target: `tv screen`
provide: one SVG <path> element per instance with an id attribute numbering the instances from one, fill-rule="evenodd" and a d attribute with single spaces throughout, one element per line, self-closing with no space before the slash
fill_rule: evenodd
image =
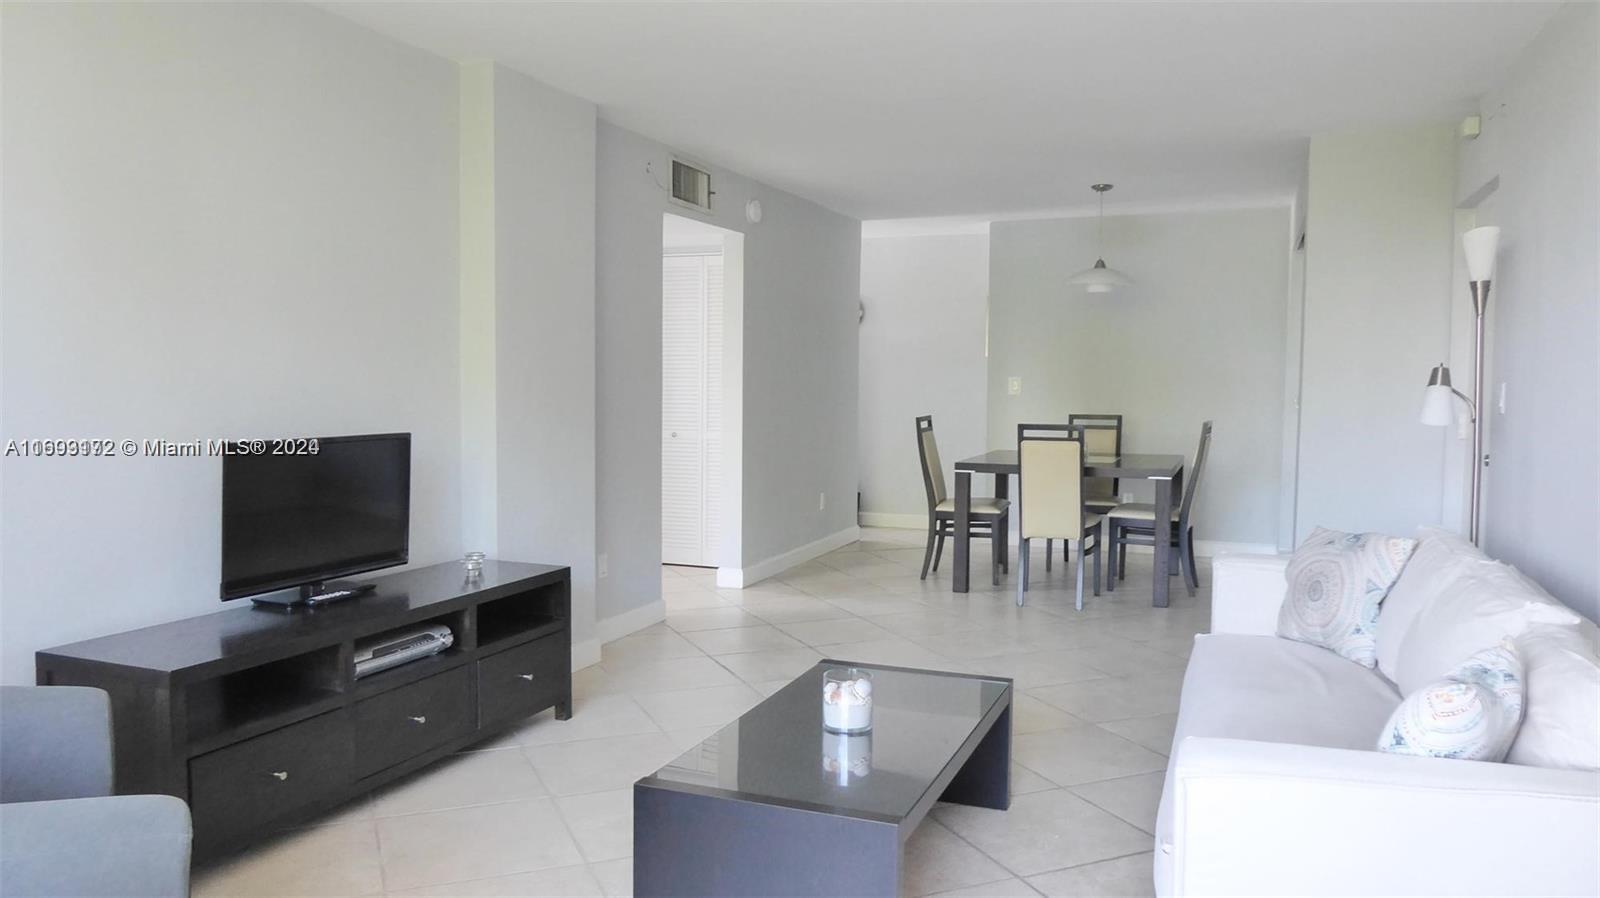
<path id="1" fill-rule="evenodd" d="M 252 444 L 231 443 L 223 461 L 221 599 L 229 600 L 406 563 L 408 559 L 410 462 L 410 434 L 381 434 L 283 441 L 265 441 L 266 452 L 246 452 Z M 274 447 L 298 451 L 273 454 Z"/>

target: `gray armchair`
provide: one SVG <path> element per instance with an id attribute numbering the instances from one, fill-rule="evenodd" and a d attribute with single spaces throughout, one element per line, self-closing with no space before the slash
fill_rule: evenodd
<path id="1" fill-rule="evenodd" d="M 0 687 L 0 896 L 188 896 L 191 829 L 188 807 L 181 799 L 164 795 L 112 796 L 113 755 L 109 698 L 102 690 L 79 687 Z"/>

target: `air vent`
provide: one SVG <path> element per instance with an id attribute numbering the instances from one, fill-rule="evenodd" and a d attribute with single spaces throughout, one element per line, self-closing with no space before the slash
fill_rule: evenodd
<path id="1" fill-rule="evenodd" d="M 675 159 L 672 163 L 672 185 L 671 194 L 673 199 L 683 204 L 705 211 L 711 211 L 711 198 L 713 194 L 710 175 L 705 171 Z"/>

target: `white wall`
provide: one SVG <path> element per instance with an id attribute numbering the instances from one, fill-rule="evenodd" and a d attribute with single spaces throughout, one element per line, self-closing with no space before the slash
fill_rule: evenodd
<path id="1" fill-rule="evenodd" d="M 861 296 L 867 314 L 860 328 L 860 460 L 864 524 L 925 527 L 927 510 L 914 433 L 914 418 L 925 413 L 933 415 L 940 451 L 946 463 L 987 450 L 987 360 L 985 354 L 989 253 L 988 233 L 869 238 L 862 241 Z"/>
<path id="2" fill-rule="evenodd" d="M 462 550 L 457 275 L 457 67 L 305 5 L 5 5 L 3 11 L 3 247 L 0 256 L 3 435 L 8 438 L 87 437 L 178 439 L 410 431 L 414 434 L 411 557 L 418 565 L 450 559 Z M 219 609 L 219 459 L 13 460 L 0 460 L 0 625 L 5 683 L 32 682 L 34 649 Z"/>
<path id="3" fill-rule="evenodd" d="M 1505 383 L 1508 404 L 1502 414 L 1491 401 L 1488 416 L 1492 464 L 1485 472 L 1485 547 L 1491 554 L 1518 566 L 1556 595 L 1591 618 L 1600 618 L 1600 516 L 1593 501 L 1600 489 L 1600 321 L 1600 209 L 1600 7 L 1574 3 L 1557 15 L 1522 55 L 1504 82 L 1482 99 L 1483 135 L 1463 145 L 1456 195 L 1466 201 L 1498 183 L 1478 209 L 1477 223 L 1501 226 L 1502 244 L 1490 300 L 1492 348 L 1489 395 L 1496 398 Z M 1470 363 L 1455 367 L 1459 388 L 1470 384 Z M 1463 293 L 1452 301 L 1468 305 Z"/>
<path id="4" fill-rule="evenodd" d="M 574 663 L 580 665 L 599 660 L 594 642 L 596 564 L 595 431 L 595 106 L 496 64 L 488 72 L 493 124 L 493 358 L 494 520 L 497 557 L 522 561 L 562 563 L 571 566 Z"/>
<path id="5" fill-rule="evenodd" d="M 1104 254 L 1109 264 L 1129 274 L 1137 284 L 1108 294 L 1088 294 L 1066 281 L 1096 258 L 1096 222 L 1092 218 L 994 223 L 990 232 L 990 346 L 988 389 L 988 441 L 992 447 L 1014 445 L 1016 424 L 1026 421 L 1063 421 L 1073 412 L 1124 414 L 1124 450 L 1183 454 L 1192 460 L 1203 420 L 1215 421 L 1213 441 L 1196 508 L 1196 539 L 1269 548 L 1276 542 L 1284 394 L 1285 326 L 1289 255 L 1290 208 L 1276 208 L 1107 217 Z M 1147 484 L 1123 481 L 1122 489 L 1141 501 L 1151 501 Z M 1006 393 L 1010 376 L 1023 379 L 1020 396 Z"/>
<path id="6" fill-rule="evenodd" d="M 1313 527 L 1409 534 L 1420 524 L 1440 523 L 1444 430 L 1418 424 L 1418 411 L 1429 368 L 1448 356 L 1456 139 L 1451 124 L 1313 137 L 1310 156 L 1298 499 L 1295 542 L 1305 539 Z"/>
<path id="7" fill-rule="evenodd" d="M 856 407 L 857 371 L 855 310 L 859 286 L 860 222 L 714 166 L 715 210 L 704 221 L 745 234 L 743 320 L 744 395 L 742 566 L 749 567 L 853 526 L 857 468 Z M 670 165 L 669 148 L 603 121 L 598 128 L 597 172 L 598 438 L 598 550 L 608 556 L 609 576 L 599 583 L 598 613 L 602 621 L 659 602 L 661 327 L 660 292 L 663 213 L 696 214 L 670 202 L 665 191 Z M 748 225 L 742 210 L 751 197 L 763 202 L 762 223 Z M 830 498 L 826 510 L 816 508 L 819 491 Z"/>

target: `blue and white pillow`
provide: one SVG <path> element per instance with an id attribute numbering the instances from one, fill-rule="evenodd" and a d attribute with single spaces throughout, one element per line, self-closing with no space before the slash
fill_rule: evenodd
<path id="1" fill-rule="evenodd" d="M 1288 589 L 1278 617 L 1277 635 L 1323 647 L 1370 669 L 1376 665 L 1376 636 L 1379 607 L 1416 545 L 1416 540 L 1373 533 L 1351 534 L 1318 528 L 1294 551 L 1286 570 Z"/>
<path id="2" fill-rule="evenodd" d="M 1496 647 L 1478 652 L 1443 679 L 1423 687 L 1406 697 L 1387 722 L 1377 742 L 1380 751 L 1420 756 L 1499 762 L 1504 760 L 1516 736 L 1522 720 L 1524 703 L 1524 664 L 1514 644 L 1507 641 Z"/>

